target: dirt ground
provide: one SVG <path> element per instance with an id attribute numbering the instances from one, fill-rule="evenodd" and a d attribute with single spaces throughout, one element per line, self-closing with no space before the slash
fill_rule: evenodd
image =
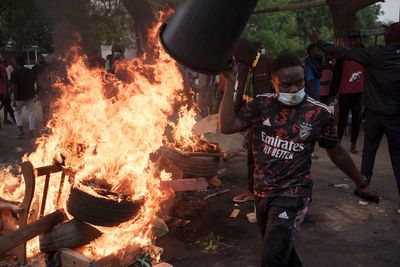
<path id="1" fill-rule="evenodd" d="M 378 152 L 371 187 L 381 195 L 382 199 L 380 203 L 361 207 L 358 203 L 359 199 L 352 194 L 354 188 L 351 181 L 332 164 L 323 150 L 317 147 L 316 152 L 320 159 L 313 160 L 312 172 L 315 183 L 313 199 L 311 210 L 296 239 L 296 249 L 305 267 L 319 266 L 346 267 L 400 267 L 400 215 L 395 213 L 400 199 L 398 195 L 389 157 L 386 139 L 384 139 Z M 210 140 L 219 142 L 225 151 L 234 156 L 225 162 L 221 161 L 220 178 L 223 182 L 220 187 L 198 192 L 190 192 L 181 194 L 182 201 L 174 208 L 175 215 L 191 220 L 189 224 L 183 227 L 170 226 L 170 233 L 156 241 L 156 245 L 165 249 L 161 259 L 177 267 L 195 266 L 200 267 L 213 266 L 217 267 L 234 266 L 259 266 L 261 240 L 256 224 L 250 224 L 245 215 L 253 211 L 253 203 L 249 202 L 235 207 L 232 198 L 246 187 L 246 160 L 245 153 L 240 153 L 240 146 L 243 138 L 240 134 L 230 135 L 213 134 L 208 137 Z M 4 125 L 0 132 L 0 167 L 11 164 L 17 164 L 24 153 L 28 153 L 34 149 L 34 140 L 30 139 L 16 140 L 15 136 L 17 131 L 15 126 Z M 203 201 L 206 195 L 220 191 L 229 188 L 230 192 Z M 229 217 L 234 208 L 241 210 L 236 218 Z M 351 156 L 360 167 L 361 154 Z M 332 185 L 348 184 L 351 188 L 337 188 Z M 349 148 L 348 137 L 344 137 L 343 146 Z M 362 132 L 358 146 L 362 148 Z M 40 112 L 38 112 L 38 125 L 40 125 Z"/>

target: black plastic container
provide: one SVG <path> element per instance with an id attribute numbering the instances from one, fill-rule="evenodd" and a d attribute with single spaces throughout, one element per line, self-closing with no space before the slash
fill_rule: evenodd
<path id="1" fill-rule="evenodd" d="M 231 56 L 233 47 L 243 30 L 258 0 L 185 0 L 178 8 L 168 23 L 163 25 L 160 30 L 160 40 L 166 52 L 178 62 L 188 68 L 200 73 L 209 74 L 217 74 L 227 69 Z"/>

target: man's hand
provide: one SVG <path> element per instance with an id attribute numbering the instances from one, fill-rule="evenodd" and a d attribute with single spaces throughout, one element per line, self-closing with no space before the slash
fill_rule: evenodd
<path id="1" fill-rule="evenodd" d="M 232 57 L 231 62 L 229 69 L 223 72 L 223 74 L 228 81 L 229 82 L 236 81 L 236 79 L 238 71 L 238 65 L 234 57 Z"/>
<path id="2" fill-rule="evenodd" d="M 318 33 L 317 33 L 314 31 L 306 31 L 306 34 L 312 44 L 313 42 L 315 45 L 318 41 L 319 40 L 320 40 Z"/>
<path id="3" fill-rule="evenodd" d="M 380 199 L 379 195 L 375 192 L 370 191 L 368 188 L 369 187 L 362 188 L 358 187 L 354 190 L 354 194 L 359 197 L 363 199 L 364 200 L 373 202 L 378 203 L 379 203 Z"/>

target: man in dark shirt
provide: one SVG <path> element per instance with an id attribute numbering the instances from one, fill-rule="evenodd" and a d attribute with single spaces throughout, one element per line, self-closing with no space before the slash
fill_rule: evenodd
<path id="1" fill-rule="evenodd" d="M 262 266 L 302 266 L 293 247 L 295 233 L 306 214 L 310 203 L 313 183 L 310 175 L 311 161 L 311 154 L 317 141 L 321 147 L 325 148 L 331 160 L 359 186 L 361 181 L 361 177 L 351 158 L 338 143 L 333 118 L 328 107 L 307 96 L 304 90 L 304 70 L 298 57 L 288 54 L 281 54 L 271 65 L 272 81 L 277 94 L 265 94 L 257 97 L 235 114 L 233 96 L 237 65 L 234 65 L 232 71 L 226 74 L 228 81 L 228 86 L 223 98 L 220 111 L 220 128 L 222 133 L 228 134 L 244 130 L 248 127 L 252 128 L 253 139 L 252 145 L 255 162 L 254 179 L 255 184 L 254 189 L 256 197 L 256 213 L 258 225 L 263 238 Z M 375 196 L 365 188 L 361 189 L 365 195 Z"/>
<path id="2" fill-rule="evenodd" d="M 369 184 L 372 176 L 376 153 L 384 133 L 387 137 L 390 156 L 394 173 L 397 183 L 399 195 L 400 195 L 400 21 L 389 26 L 385 35 L 385 41 L 386 45 L 382 45 L 366 48 L 359 48 L 347 49 L 318 40 L 318 35 L 314 33 L 309 33 L 309 37 L 312 42 L 317 43 L 322 50 L 334 56 L 335 58 L 353 60 L 361 64 L 364 68 L 365 73 L 363 103 L 366 108 L 366 114 L 364 128 L 364 145 L 362 158 L 361 173 L 363 177 L 363 187 Z M 400 214 L 400 206 L 398 211 Z"/>
<path id="3" fill-rule="evenodd" d="M 16 58 L 17 68 L 13 71 L 11 76 L 12 90 L 14 98 L 13 104 L 17 126 L 19 131 L 17 138 L 25 138 L 25 133 L 22 124 L 22 109 L 24 106 L 28 113 L 29 127 L 29 134 L 32 138 L 33 134 L 33 130 L 35 129 L 35 118 L 34 107 L 35 95 L 36 93 L 34 87 L 34 76 L 33 71 L 25 67 L 24 68 L 25 61 L 23 56 L 17 56 Z"/>
<path id="4" fill-rule="evenodd" d="M 32 71 L 33 71 L 38 95 L 41 103 L 43 122 L 45 126 L 50 118 L 50 108 L 53 97 L 54 98 L 51 85 L 52 84 L 50 67 L 43 55 L 39 55 L 37 63 L 33 66 Z"/>

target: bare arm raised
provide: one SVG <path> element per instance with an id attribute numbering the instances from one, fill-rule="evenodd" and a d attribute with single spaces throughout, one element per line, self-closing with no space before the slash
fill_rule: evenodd
<path id="1" fill-rule="evenodd" d="M 243 122 L 239 120 L 235 114 L 234 103 L 234 91 L 236 82 L 236 78 L 238 70 L 237 63 L 233 60 L 232 66 L 230 70 L 224 73 L 224 75 L 227 79 L 227 87 L 224 93 L 219 112 L 219 121 L 221 133 L 228 134 L 238 132 L 243 130 L 247 127 Z"/>

